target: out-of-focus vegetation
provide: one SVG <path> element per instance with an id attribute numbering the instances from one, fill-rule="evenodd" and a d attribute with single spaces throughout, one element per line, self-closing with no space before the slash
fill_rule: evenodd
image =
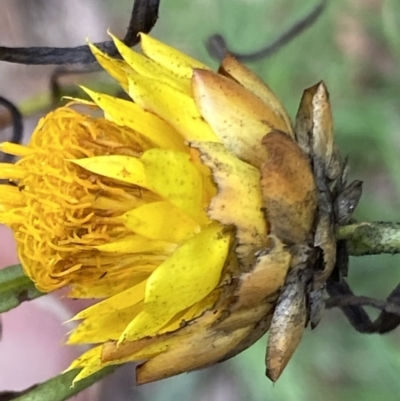
<path id="1" fill-rule="evenodd" d="M 349 155 L 353 178 L 364 180 L 364 194 L 356 215 L 359 221 L 388 220 L 400 222 L 400 2 L 396 0 L 331 0 L 325 12 L 316 24 L 272 57 L 249 65 L 258 74 L 275 90 L 293 118 L 304 89 L 323 79 L 330 90 L 337 141 L 343 155 Z M 230 361 L 212 368 L 133 389 L 133 371 L 126 367 L 106 382 L 103 395 L 104 399 L 123 400 L 127 399 L 160 401 L 187 400 L 267 400 L 276 401 L 325 400 L 399 401 L 400 397 L 400 331 L 383 336 L 357 334 L 338 311 L 327 311 L 321 323 L 313 332 L 307 331 L 298 350 L 277 384 L 270 383 L 264 374 L 265 338 L 248 350 Z M 153 34 L 164 41 L 216 67 L 217 63 L 208 56 L 204 45 L 208 36 L 217 32 L 222 33 L 235 51 L 247 52 L 258 49 L 274 39 L 294 22 L 314 7 L 315 1 L 275 0 L 162 0 L 160 18 Z M 398 256 L 351 258 L 349 281 L 357 293 L 384 298 L 400 279 L 400 260 Z M 127 13 L 131 6 L 131 0 L 98 3 L 110 17 L 110 26 L 114 32 L 123 34 Z"/>

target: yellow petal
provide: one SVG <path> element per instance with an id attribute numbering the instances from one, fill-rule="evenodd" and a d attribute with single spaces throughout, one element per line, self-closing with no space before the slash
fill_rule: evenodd
<path id="1" fill-rule="evenodd" d="M 183 211 L 169 202 L 164 201 L 144 205 L 125 213 L 122 217 L 125 225 L 136 233 L 153 240 L 166 241 L 174 243 L 178 243 L 192 236 L 201 229 L 199 225 Z"/>
<path id="2" fill-rule="evenodd" d="M 202 209 L 202 193 L 203 191 L 201 174 L 193 165 L 188 154 L 170 150 L 158 149 L 150 149 L 143 154 L 141 158 L 144 168 L 149 189 L 150 189 L 184 211 L 196 221 L 203 224 L 207 219 L 205 213 Z"/>
<path id="3" fill-rule="evenodd" d="M 140 54 L 128 47 L 115 36 L 111 35 L 113 41 L 122 57 L 131 68 L 142 76 L 164 83 L 190 96 L 191 92 L 191 88 L 190 77 L 185 77 L 172 73 L 163 66 L 152 60 Z"/>
<path id="4" fill-rule="evenodd" d="M 69 107 L 78 105 L 82 105 L 86 106 L 92 110 L 97 110 L 98 107 L 97 106 L 95 102 L 86 99 L 82 99 L 70 96 L 66 96 L 62 97 L 66 100 L 70 100 L 69 101 L 66 105 L 66 107 Z M 80 87 L 84 90 L 86 89 L 84 87 Z"/>
<path id="5" fill-rule="evenodd" d="M 1 143 L 0 144 L 0 150 L 1 152 L 21 157 L 29 156 L 34 151 L 27 146 L 25 146 L 18 144 L 10 142 L 3 142 Z M 43 120 L 42 120 L 38 123 L 40 124 Z"/>
<path id="6" fill-rule="evenodd" d="M 142 235 L 128 235 L 122 239 L 94 247 L 100 251 L 110 253 L 127 253 L 125 254 L 134 253 L 161 252 L 166 252 L 170 253 L 175 249 L 175 245 L 169 242 L 163 241 L 159 241 L 141 236 Z M 155 203 L 161 203 L 160 201 Z"/>
<path id="7" fill-rule="evenodd" d="M 203 163 L 211 168 L 214 179 L 218 187 L 218 194 L 212 199 L 208 214 L 211 218 L 220 222 L 225 225 L 235 225 L 237 232 L 238 246 L 237 251 L 243 264 L 248 268 L 254 264 L 255 258 L 255 253 L 264 246 L 267 230 L 267 224 L 262 210 L 263 206 L 261 195 L 260 174 L 256 168 L 236 158 L 220 143 L 192 142 L 191 146 L 199 150 Z"/>
<path id="8" fill-rule="evenodd" d="M 121 341 L 130 341 L 154 334 L 176 314 L 200 301 L 212 291 L 219 282 L 222 270 L 229 250 L 230 238 L 229 234 L 225 233 L 222 227 L 215 225 L 204 230 L 180 246 L 166 261 L 161 264 L 149 278 L 146 286 L 144 310 L 127 328 L 121 337 Z"/>
<path id="9" fill-rule="evenodd" d="M 141 40 L 141 46 L 143 51 L 146 56 L 155 61 L 163 67 L 169 70 L 178 76 L 190 79 L 192 76 L 194 68 L 205 69 L 209 69 L 207 66 L 196 60 L 171 47 L 143 33 L 140 34 Z"/>
<path id="10" fill-rule="evenodd" d="M 282 131 L 294 138 L 294 133 L 290 119 L 285 109 L 280 101 L 266 83 L 264 82 L 249 69 L 228 53 L 222 61 L 219 72 L 234 79 L 244 87 L 258 97 L 275 113 L 283 120 L 286 129 Z"/>
<path id="11" fill-rule="evenodd" d="M 1 207 L 8 208 L 9 206 L 13 208 L 17 207 L 18 205 L 23 206 L 24 206 L 26 200 L 25 199 L 19 188 L 15 186 L 7 185 L 2 184 L 1 186 L 0 184 L 0 191 Z M 1 171 L 1 166 L 0 169 Z"/>
<path id="12" fill-rule="evenodd" d="M 104 155 L 106 156 L 101 156 L 86 158 L 75 160 L 71 160 L 73 163 L 93 173 L 103 175 L 107 177 L 115 179 L 131 184 L 137 185 L 146 188 L 149 186 L 144 167 L 142 162 L 138 159 L 134 157 L 118 155 Z"/>
<path id="13" fill-rule="evenodd" d="M 106 118 L 110 121 L 121 126 L 126 126 L 136 131 L 153 142 L 155 146 L 168 149 L 174 149 L 182 151 L 186 150 L 181 136 L 169 125 L 157 116 L 151 113 L 145 111 L 133 102 L 98 93 L 83 87 L 83 89 L 104 112 Z"/>
<path id="14" fill-rule="evenodd" d="M 222 76 L 209 71 L 195 70 L 193 77 L 193 86 L 194 96 L 202 116 L 210 125 L 220 140 L 235 156 L 259 168 L 266 156 L 266 151 L 260 145 L 262 138 L 274 129 L 285 130 L 286 126 L 283 120 L 260 99 L 235 82 Z"/>
<path id="15" fill-rule="evenodd" d="M 136 103 L 145 110 L 158 115 L 170 125 L 186 140 L 193 140 L 216 141 L 218 140 L 215 134 L 201 116 L 193 99 L 185 94 L 163 83 L 138 75 L 129 79 L 129 94 Z"/>

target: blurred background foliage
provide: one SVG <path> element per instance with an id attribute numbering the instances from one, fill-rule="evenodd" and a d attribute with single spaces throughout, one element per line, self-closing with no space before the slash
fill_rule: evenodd
<path id="1" fill-rule="evenodd" d="M 400 222 L 400 0 L 331 0 L 321 18 L 303 34 L 271 57 L 248 65 L 272 87 L 294 118 L 303 90 L 323 79 L 330 90 L 337 142 L 343 154 L 350 157 L 351 177 L 364 180 L 364 195 L 355 217 L 361 221 L 385 220 Z M 264 375 L 265 338 L 248 350 L 232 360 L 212 368 L 137 388 L 133 387 L 133 366 L 126 366 L 105 381 L 102 396 L 103 400 L 150 400 L 154 401 L 247 400 L 293 401 L 306 400 L 374 400 L 398 401 L 400 397 L 400 331 L 383 336 L 357 334 L 338 311 L 327 311 L 316 331 L 307 331 L 298 350 L 278 383 L 273 386 Z M 217 32 L 223 34 L 232 50 L 243 52 L 254 51 L 272 41 L 291 25 L 314 7 L 315 0 L 162 0 L 159 20 L 152 35 L 216 67 L 218 63 L 208 55 L 204 45 L 208 36 Z M 78 45 L 88 37 L 92 40 L 104 40 L 107 26 L 118 35 L 123 36 L 132 0 L 115 2 L 96 0 L 81 2 L 72 0 L 60 6 L 41 0 L 1 0 L 2 5 L 7 24 L 0 28 L 2 43 L 10 45 Z M 349 281 L 357 293 L 384 298 L 400 279 L 399 256 L 375 256 L 351 259 Z M 53 68 L 8 66 L 0 72 L 0 88 L 2 95 L 26 104 L 39 102 L 38 97 L 46 93 L 48 78 Z M 82 80 L 88 85 L 105 85 L 105 78 L 97 74 L 92 76 L 67 78 L 67 82 Z M 71 23 L 66 16 L 76 6 L 83 10 Z M 21 88 L 20 79 L 28 83 Z"/>

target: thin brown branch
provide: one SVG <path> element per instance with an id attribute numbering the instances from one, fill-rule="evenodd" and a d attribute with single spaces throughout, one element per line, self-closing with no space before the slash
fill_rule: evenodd
<path id="1" fill-rule="evenodd" d="M 221 60 L 227 52 L 229 53 L 239 60 L 245 62 L 250 62 L 269 57 L 297 37 L 304 31 L 315 23 L 323 12 L 328 0 L 321 0 L 307 15 L 295 23 L 286 31 L 274 41 L 263 48 L 254 52 L 246 53 L 235 52 L 228 46 L 224 38 L 221 34 L 215 34 L 209 37 L 206 44 L 207 49 L 210 55 L 217 59 Z"/>
<path id="2" fill-rule="evenodd" d="M 30 65 L 54 65 L 77 64 L 95 64 L 95 59 L 87 45 L 83 45 L 75 47 L 21 47 L 17 48 L 5 47 L 0 47 L 0 61 Z M 157 21 L 160 0 L 135 0 L 133 7 L 127 32 L 123 41 L 131 47 L 139 43 L 140 39 L 137 33 L 142 32 L 149 33 Z M 97 42 L 94 45 L 107 54 L 114 56 L 118 56 L 118 51 L 112 41 Z"/>

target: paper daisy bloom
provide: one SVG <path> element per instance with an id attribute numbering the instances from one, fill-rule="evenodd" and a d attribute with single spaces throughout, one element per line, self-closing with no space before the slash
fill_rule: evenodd
<path id="1" fill-rule="evenodd" d="M 40 121 L 27 146 L 1 143 L 1 151 L 20 157 L 16 165 L 0 164 L 0 177 L 11 182 L 0 186 L 0 222 L 13 228 L 20 260 L 26 273 L 40 290 L 48 292 L 67 286 L 73 298 L 95 298 L 100 301 L 74 317 L 79 323 L 67 341 L 72 344 L 94 344 L 92 348 L 73 363 L 72 368 L 82 368 L 75 380 L 79 380 L 108 365 L 138 360 L 137 383 L 145 383 L 211 365 L 234 356 L 258 340 L 269 328 L 273 318 L 268 359 L 269 376 L 275 380 L 294 351 L 306 323 L 308 302 L 304 289 L 310 282 L 289 273 L 306 264 L 305 251 L 313 241 L 317 217 L 318 195 L 309 156 L 298 141 L 286 112 L 274 94 L 256 76 L 230 56 L 225 57 L 217 74 L 201 63 L 145 35 L 141 35 L 142 56 L 114 38 L 122 59 L 112 59 L 92 46 L 92 51 L 103 68 L 118 82 L 131 100 L 114 97 L 84 89 L 93 101 L 79 101 L 51 112 Z M 327 94 L 321 83 L 310 91 L 313 97 Z M 283 312 L 297 318 L 282 321 L 282 305 L 288 298 L 290 304 Z M 325 164 L 330 165 L 329 137 L 324 143 Z M 275 308 L 285 288 L 290 290 L 280 308 Z M 306 97 L 305 112 L 309 104 Z"/>

